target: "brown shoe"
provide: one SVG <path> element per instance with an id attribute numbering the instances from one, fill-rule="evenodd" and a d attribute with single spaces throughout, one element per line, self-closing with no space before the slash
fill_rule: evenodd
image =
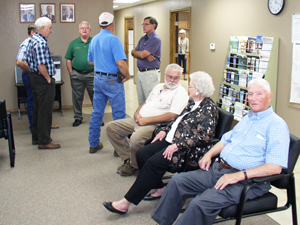
<path id="1" fill-rule="evenodd" d="M 130 166 L 130 159 L 129 158 L 125 160 L 124 160 L 123 164 L 117 167 L 117 172 L 119 175 L 119 170 L 123 168 L 126 164 L 129 164 Z"/>
<path id="2" fill-rule="evenodd" d="M 53 125 L 52 123 L 51 128 L 52 129 L 58 129 L 59 127 L 59 125 Z"/>
<path id="3" fill-rule="evenodd" d="M 101 141 L 97 147 L 90 147 L 89 153 L 93 154 L 97 152 L 97 151 L 102 149 L 103 147 L 103 145 Z"/>
<path id="4" fill-rule="evenodd" d="M 138 170 L 130 165 L 132 164 L 126 164 L 119 170 L 119 174 L 123 176 L 130 176 L 134 174 L 134 173 Z"/>
<path id="5" fill-rule="evenodd" d="M 32 145 L 38 145 L 38 141 L 36 140 L 34 141 L 32 141 Z M 51 143 L 52 142 L 52 138 L 50 138 Z"/>
<path id="6" fill-rule="evenodd" d="M 52 143 L 50 143 L 47 145 L 38 145 L 38 148 L 41 149 L 57 149 L 61 147 L 61 145 L 59 144 L 55 144 L 51 142 Z"/>

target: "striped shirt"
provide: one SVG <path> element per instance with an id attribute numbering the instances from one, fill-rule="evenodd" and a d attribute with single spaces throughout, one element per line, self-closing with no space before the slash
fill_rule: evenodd
<path id="1" fill-rule="evenodd" d="M 26 52 L 28 44 L 31 37 L 29 37 L 23 41 L 20 46 L 20 47 L 16 60 L 18 60 L 25 61 L 27 57 L 27 50 Z"/>
<path id="2" fill-rule="evenodd" d="M 56 73 L 55 65 L 51 56 L 51 54 L 47 44 L 47 39 L 42 35 L 37 32 L 36 32 L 29 41 L 29 43 L 27 49 L 27 60 L 24 60 L 28 63 L 29 69 L 30 71 L 36 73 L 41 74 L 36 66 L 41 65 L 45 65 L 47 69 L 49 75 L 55 75 Z"/>
<path id="3" fill-rule="evenodd" d="M 233 129 L 222 136 L 221 142 L 225 144 L 220 156 L 232 167 L 240 170 L 253 168 L 268 163 L 276 164 L 286 169 L 287 165 L 290 138 L 289 137 L 289 131 L 287 125 L 284 120 L 273 111 L 272 106 L 270 106 L 267 110 L 253 114 L 251 109 L 248 113 Z"/>

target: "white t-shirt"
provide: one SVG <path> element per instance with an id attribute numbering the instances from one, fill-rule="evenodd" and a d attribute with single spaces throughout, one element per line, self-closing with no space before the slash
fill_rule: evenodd
<path id="1" fill-rule="evenodd" d="M 164 83 L 158 83 L 153 89 L 149 95 L 144 106 L 141 108 L 139 114 L 143 117 L 147 117 L 156 116 L 171 112 L 179 115 L 182 111 L 188 102 L 188 98 L 187 91 L 180 85 L 175 89 L 164 89 Z"/>
<path id="2" fill-rule="evenodd" d="M 178 117 L 177 118 L 172 125 L 170 130 L 167 135 L 165 139 L 167 142 L 172 143 L 173 138 L 176 130 L 178 126 L 178 125 L 184 116 L 189 113 L 195 110 L 200 104 L 202 100 L 201 101 L 195 102 L 195 104 L 192 109 L 188 112 L 186 112 L 182 115 Z"/>

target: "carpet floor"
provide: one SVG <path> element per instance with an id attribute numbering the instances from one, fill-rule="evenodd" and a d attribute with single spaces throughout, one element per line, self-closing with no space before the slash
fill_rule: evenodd
<path id="1" fill-rule="evenodd" d="M 137 174 L 129 177 L 123 177 L 116 173 L 116 169 L 121 163 L 120 158 L 113 157 L 113 148 L 106 137 L 105 127 L 101 132 L 101 140 L 105 147 L 95 154 L 89 154 L 88 132 L 90 115 L 85 113 L 83 123 L 78 127 L 72 127 L 73 120 L 73 109 L 63 109 L 64 117 L 58 112 L 53 112 L 53 124 L 58 124 L 61 128 L 50 131 L 54 143 L 60 143 L 62 147 L 56 150 L 38 150 L 37 146 L 31 145 L 31 134 L 28 127 L 28 122 L 26 114 L 22 114 L 22 118 L 18 120 L 17 113 L 13 113 L 13 123 L 16 151 L 16 160 L 14 168 L 10 168 L 7 143 L 4 139 L 0 139 L 0 224 L 6 225 L 23 224 L 33 225 L 38 224 L 109 224 L 113 225 L 118 224 L 157 224 L 150 217 L 158 201 L 149 202 L 143 201 L 137 206 L 131 206 L 127 215 L 119 215 L 108 212 L 102 205 L 102 201 L 112 201 L 121 199 L 133 183 Z M 265 224 L 272 225 L 277 223 L 266 215 L 245 219 L 242 224 L 248 225 L 253 224 Z M 105 113 L 103 120 L 105 124 L 112 120 L 111 114 Z M 225 224 L 234 224 L 234 221 L 221 223 Z"/>

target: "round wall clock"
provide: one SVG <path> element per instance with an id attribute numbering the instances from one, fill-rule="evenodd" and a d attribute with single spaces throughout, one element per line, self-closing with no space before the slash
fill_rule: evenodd
<path id="1" fill-rule="evenodd" d="M 276 15 L 282 12 L 283 8 L 284 8 L 285 0 L 268 0 L 268 8 L 271 14 Z"/>

